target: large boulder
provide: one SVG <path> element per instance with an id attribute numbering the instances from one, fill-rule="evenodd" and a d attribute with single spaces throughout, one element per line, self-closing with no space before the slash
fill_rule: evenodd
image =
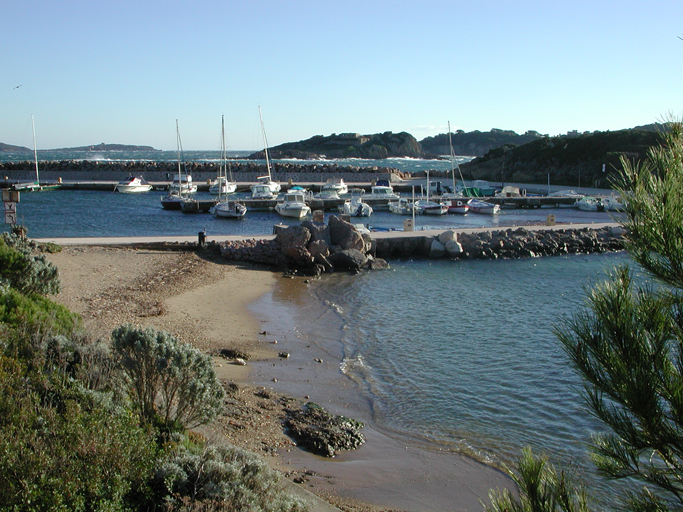
<path id="1" fill-rule="evenodd" d="M 330 229 L 326 224 L 322 223 L 314 222 L 310 220 L 306 220 L 301 223 L 302 227 L 307 228 L 311 235 L 311 241 L 323 240 L 329 247 L 331 245 L 330 234 Z"/>
<path id="2" fill-rule="evenodd" d="M 308 250 L 316 263 L 319 264 L 324 268 L 325 272 L 333 272 L 334 268 L 332 264 L 329 260 L 330 253 L 329 248 L 327 244 L 324 240 L 315 240 L 309 243 Z"/>
<path id="3" fill-rule="evenodd" d="M 331 255 L 329 259 L 336 269 L 344 269 L 357 271 L 363 268 L 367 262 L 367 258 L 363 253 L 356 249 L 348 249 L 344 250 L 338 251 Z"/>
<path id="4" fill-rule="evenodd" d="M 362 237 L 351 223 L 342 220 L 335 216 L 331 216 L 329 220 L 330 241 L 332 246 L 338 246 L 342 251 L 352 249 L 363 252 L 365 249 L 366 244 Z"/>
<path id="5" fill-rule="evenodd" d="M 306 248 L 311 238 L 311 232 L 306 227 L 300 226 L 290 226 L 289 228 L 279 231 L 276 237 L 276 241 L 280 244 L 282 251 L 286 254 L 289 249 L 293 247 L 301 247 Z"/>

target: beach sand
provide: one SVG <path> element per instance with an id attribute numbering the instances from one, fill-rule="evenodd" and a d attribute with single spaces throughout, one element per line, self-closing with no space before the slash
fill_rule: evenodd
<path id="1" fill-rule="evenodd" d="M 213 441 L 231 443 L 261 454 L 290 481 L 344 510 L 358 512 L 383 510 L 426 511 L 458 510 L 465 511 L 481 510 L 490 489 L 510 487 L 510 480 L 499 471 L 460 454 L 424 447 L 386 435 L 372 425 L 365 411 L 367 404 L 352 403 L 359 398 L 339 370 L 339 361 L 328 352 L 318 353 L 314 345 L 291 359 L 280 359 L 277 353 L 295 344 L 295 333 L 277 331 L 276 323 L 268 320 L 269 311 L 253 312 L 249 306 L 279 285 L 285 288 L 295 302 L 297 293 L 306 293 L 305 280 L 282 278 L 279 274 L 247 265 L 238 265 L 196 252 L 108 246 L 66 246 L 61 252 L 47 256 L 59 268 L 62 290 L 54 299 L 82 315 L 86 327 L 94 336 L 109 339 L 113 328 L 126 323 L 168 331 L 212 355 L 219 379 L 233 383 L 224 414 L 200 431 Z M 345 452 L 332 459 L 322 458 L 300 450 L 282 431 L 281 421 L 285 408 L 296 406 L 310 399 L 330 410 L 365 421 L 366 443 L 357 450 Z M 247 366 L 238 365 L 218 353 L 224 349 L 239 351 L 248 357 Z M 312 510 L 324 510 L 325 505 L 312 501 Z M 312 363 L 316 359 L 324 360 L 324 364 Z"/>

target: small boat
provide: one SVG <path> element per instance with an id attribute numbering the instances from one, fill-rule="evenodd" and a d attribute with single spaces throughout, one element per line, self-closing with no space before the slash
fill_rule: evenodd
<path id="1" fill-rule="evenodd" d="M 470 208 L 471 198 L 459 197 L 443 197 L 443 202 L 447 205 L 449 213 L 462 214 L 467 214 Z"/>
<path id="2" fill-rule="evenodd" d="M 363 201 L 364 190 L 360 189 L 350 189 L 351 198 L 345 201 L 345 202 L 340 208 L 341 213 L 347 215 L 355 217 L 369 217 L 373 212 L 373 208 L 368 204 Z"/>
<path id="3" fill-rule="evenodd" d="M 421 213 L 429 215 L 443 215 L 448 213 L 449 207 L 445 204 L 438 202 L 432 201 L 428 199 L 420 199 L 415 202 L 415 206 L 421 210 Z"/>
<path id="4" fill-rule="evenodd" d="M 197 191 L 197 186 L 192 182 L 192 175 L 186 174 L 184 175 L 174 176 L 173 180 L 169 188 L 170 191 L 179 191 L 180 193 L 188 195 L 193 194 Z"/>
<path id="5" fill-rule="evenodd" d="M 189 191 L 191 187 L 182 187 L 183 180 L 186 183 L 191 183 L 191 177 L 185 171 L 185 177 L 182 176 L 182 167 L 184 167 L 184 159 L 182 151 L 182 145 L 180 136 L 178 120 L 176 120 L 177 136 L 177 150 L 178 172 L 178 176 L 174 177 L 174 182 L 177 186 L 174 188 L 171 184 L 168 195 L 161 197 L 161 203 L 163 208 L 169 210 L 182 210 L 182 204 L 189 195 Z"/>
<path id="6" fill-rule="evenodd" d="M 264 145 L 264 151 L 268 175 L 257 177 L 257 183 L 251 186 L 252 194 L 252 198 L 264 198 L 262 197 L 255 197 L 254 192 L 255 187 L 267 186 L 270 190 L 272 197 L 276 197 L 281 190 L 281 186 L 279 183 L 272 180 L 272 175 L 266 134 L 262 118 L 260 106 L 258 107 Z M 259 195 L 263 193 L 261 188 Z"/>
<path id="7" fill-rule="evenodd" d="M 277 197 L 277 193 L 274 193 L 269 185 L 265 183 L 255 184 L 250 186 L 251 192 L 251 199 L 274 199 Z"/>
<path id="8" fill-rule="evenodd" d="M 601 199 L 601 201 L 605 211 L 625 211 L 625 207 L 622 201 L 618 197 L 612 196 L 606 196 Z"/>
<path id="9" fill-rule="evenodd" d="M 474 213 L 492 215 L 498 214 L 500 211 L 500 205 L 484 201 L 479 199 L 473 198 L 469 204 L 469 210 Z"/>
<path id="10" fill-rule="evenodd" d="M 325 184 L 322 185 L 321 191 L 333 191 L 337 193 L 337 195 L 343 195 L 348 193 L 348 186 L 341 177 L 334 177 L 328 179 Z"/>
<path id="11" fill-rule="evenodd" d="M 599 211 L 604 211 L 605 208 L 601 200 L 598 198 L 590 196 L 585 196 L 576 201 L 576 206 L 579 210 L 592 212 Z"/>
<path id="12" fill-rule="evenodd" d="M 399 215 L 406 215 L 421 214 L 422 210 L 418 207 L 411 201 L 406 198 L 399 198 L 395 201 L 391 201 L 388 203 L 389 211 L 392 213 Z"/>
<path id="13" fill-rule="evenodd" d="M 313 195 L 314 200 L 315 199 L 323 199 L 321 200 L 329 199 L 333 199 L 335 200 L 340 199 L 339 194 L 334 190 L 329 189 L 327 190 L 322 190 L 319 192 Z"/>
<path id="14" fill-rule="evenodd" d="M 215 180 L 210 183 L 209 192 L 213 195 L 226 195 L 231 194 L 236 192 L 237 185 L 236 182 L 230 181 L 224 176 L 218 176 Z"/>
<path id="15" fill-rule="evenodd" d="M 130 175 L 127 180 L 122 181 L 118 183 L 115 187 L 115 191 L 123 193 L 143 193 L 152 190 L 153 186 L 143 178 Z"/>
<path id="16" fill-rule="evenodd" d="M 26 192 L 41 191 L 48 191 L 55 190 L 61 187 L 61 183 L 51 183 L 41 184 L 39 178 L 39 166 L 37 152 L 34 117 L 32 113 L 31 117 L 32 121 L 33 140 L 34 148 L 35 182 L 22 182 L 16 183 L 12 186 L 13 190 Z"/>
<path id="17" fill-rule="evenodd" d="M 247 207 L 242 203 L 233 199 L 230 199 L 219 202 L 210 209 L 210 213 L 215 217 L 228 218 L 234 218 L 239 219 L 244 218 L 247 212 Z"/>
<path id="18" fill-rule="evenodd" d="M 298 191 L 294 192 L 289 192 L 285 194 L 283 199 L 276 204 L 275 209 L 277 213 L 285 217 L 289 217 L 299 219 L 303 218 L 311 214 L 311 208 L 305 203 L 305 194 L 301 192 Z"/>
<path id="19" fill-rule="evenodd" d="M 367 198 L 378 199 L 398 199 L 400 196 L 393 191 L 393 187 L 390 185 L 388 180 L 378 180 L 375 185 L 371 186 L 371 190 L 370 194 L 366 196 Z"/>

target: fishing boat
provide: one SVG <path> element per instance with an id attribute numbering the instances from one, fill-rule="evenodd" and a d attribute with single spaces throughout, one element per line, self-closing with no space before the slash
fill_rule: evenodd
<path id="1" fill-rule="evenodd" d="M 152 185 L 146 181 L 143 177 L 137 177 L 130 175 L 127 179 L 120 182 L 115 186 L 115 191 L 123 193 L 143 193 L 152 190 Z"/>
<path id="2" fill-rule="evenodd" d="M 219 168 L 219 173 L 217 180 L 223 179 L 226 184 L 235 185 L 235 189 L 230 186 L 224 188 L 219 186 L 217 192 L 218 196 L 216 204 L 209 209 L 210 213 L 215 217 L 243 219 L 247 212 L 247 208 L 243 203 L 227 197 L 236 190 L 236 183 L 228 182 L 224 173 L 226 166 L 226 150 L 225 141 L 224 116 L 222 116 L 221 145 L 221 154 Z M 231 193 L 226 191 L 232 189 Z"/>
<path id="3" fill-rule="evenodd" d="M 38 162 L 35 129 L 34 114 L 31 115 L 33 136 L 34 152 L 35 178 L 35 182 L 25 182 L 15 183 L 12 188 L 17 191 L 31 192 L 32 191 L 45 191 L 56 190 L 62 186 L 58 183 L 45 184 L 41 185 L 39 178 L 39 166 Z"/>
<path id="4" fill-rule="evenodd" d="M 348 192 L 351 194 L 351 198 L 345 201 L 343 205 L 340 206 L 340 213 L 354 217 L 369 217 L 373 212 L 373 208 L 368 204 L 363 201 L 363 196 L 365 192 L 363 189 L 352 189 Z"/>
<path id="5" fill-rule="evenodd" d="M 184 168 L 184 159 L 182 155 L 182 148 L 178 120 L 176 120 L 177 136 L 177 150 L 178 172 L 178 176 L 174 178 L 174 182 L 178 184 L 174 189 L 173 185 L 169 190 L 169 194 L 161 198 L 161 203 L 163 208 L 169 210 L 181 210 L 182 203 L 186 197 L 184 189 L 179 185 L 183 184 L 181 163 Z M 186 177 L 189 176 L 185 172 Z"/>
<path id="6" fill-rule="evenodd" d="M 480 214 L 493 215 L 500 213 L 500 206 L 496 204 L 481 200 L 482 199 L 472 198 L 469 203 L 469 211 Z"/>
<path id="7" fill-rule="evenodd" d="M 285 194 L 283 199 L 276 204 L 275 209 L 277 213 L 285 217 L 289 217 L 299 219 L 303 218 L 311 214 L 311 208 L 305 203 L 305 193 L 298 191 L 293 192 L 289 192 Z"/>
<path id="8" fill-rule="evenodd" d="M 268 175 L 266 176 L 257 177 L 257 183 L 251 186 L 252 196 L 254 199 L 254 188 L 265 184 L 270 190 L 272 195 L 275 196 L 281 191 L 281 186 L 279 183 L 272 180 L 272 175 L 266 134 L 262 118 L 261 110 L 260 106 L 258 107 L 264 144 L 264 151 Z"/>
<path id="9" fill-rule="evenodd" d="M 455 170 L 457 166 L 462 184 L 464 181 L 460 168 L 455 162 L 455 157 L 453 149 L 450 126 L 450 122 L 448 122 L 448 127 L 450 154 L 452 184 L 451 188 L 452 192 L 448 192 L 441 195 L 442 202 L 443 202 L 447 205 L 449 213 L 462 214 L 467 214 L 470 209 L 471 198 L 465 196 L 461 193 L 457 193 Z"/>
<path id="10" fill-rule="evenodd" d="M 470 208 L 471 198 L 457 197 L 453 197 L 449 198 L 444 198 L 442 202 L 447 205 L 449 213 L 460 214 L 467 214 Z"/>

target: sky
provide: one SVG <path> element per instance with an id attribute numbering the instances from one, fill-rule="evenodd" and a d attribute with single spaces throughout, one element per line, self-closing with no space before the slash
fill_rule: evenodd
<path id="1" fill-rule="evenodd" d="M 619 130 L 683 115 L 683 3 L 679 0 L 543 0 L 419 0 L 314 0 L 134 0 L 3 0 L 0 24 L 0 142 L 33 148 L 31 116 L 35 119 L 36 144 L 39 150 L 107 143 L 141 145 L 175 151 L 177 119 L 184 151 L 221 148 L 221 115 L 225 116 L 226 144 L 231 151 L 263 149 L 259 105 L 269 146 L 336 133 L 408 132 L 420 140 L 449 130 L 486 131 L 496 128 L 523 133 L 531 129 L 551 136 L 572 132 Z"/>

